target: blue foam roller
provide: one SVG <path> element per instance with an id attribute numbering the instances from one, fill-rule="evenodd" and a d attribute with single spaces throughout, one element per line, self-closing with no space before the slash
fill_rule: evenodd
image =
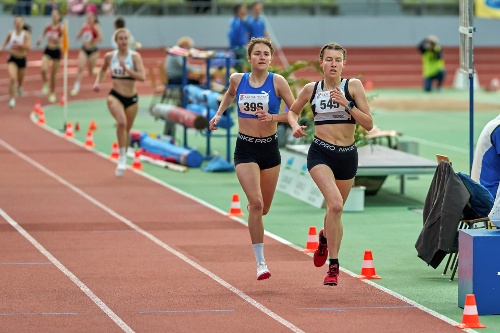
<path id="1" fill-rule="evenodd" d="M 151 153 L 158 154 L 165 157 L 170 157 L 175 159 L 179 164 L 195 168 L 200 167 L 203 161 L 203 156 L 198 151 L 174 145 L 168 142 L 161 140 L 152 138 L 144 132 L 141 137 L 140 143 L 140 147 Z"/>
<path id="2" fill-rule="evenodd" d="M 217 110 L 220 103 L 219 102 L 221 95 L 220 93 L 208 89 L 204 89 L 197 85 L 186 85 L 183 89 L 188 99 L 191 103 L 198 104 L 209 107 L 209 108 Z"/>

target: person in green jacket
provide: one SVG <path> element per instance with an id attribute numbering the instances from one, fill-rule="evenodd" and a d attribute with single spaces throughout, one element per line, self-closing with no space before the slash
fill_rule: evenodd
<path id="1" fill-rule="evenodd" d="M 424 80 L 424 90 L 428 92 L 432 91 L 432 87 L 433 81 L 437 81 L 437 90 L 440 90 L 446 74 L 445 69 L 445 63 L 442 52 L 442 49 L 438 42 L 438 38 L 436 36 L 430 35 L 423 40 L 418 46 L 418 48 L 422 55 L 422 72 Z"/>

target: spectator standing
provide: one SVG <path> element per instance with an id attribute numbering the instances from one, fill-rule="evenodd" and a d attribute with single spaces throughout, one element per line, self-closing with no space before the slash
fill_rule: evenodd
<path id="1" fill-rule="evenodd" d="M 68 12 L 69 15 L 76 15 L 81 16 L 85 14 L 88 0 L 68 0 L 67 4 Z"/>
<path id="2" fill-rule="evenodd" d="M 266 37 L 270 38 L 266 30 L 265 22 L 262 15 L 263 11 L 263 4 L 261 1 L 257 1 L 251 4 L 251 15 L 247 19 L 247 23 L 249 34 L 249 39 L 253 38 Z"/>
<path id="3" fill-rule="evenodd" d="M 30 16 L 33 2 L 33 0 L 17 0 L 17 15 L 22 16 Z"/>
<path id="4" fill-rule="evenodd" d="M 50 0 L 45 4 L 44 11 L 44 15 L 47 16 L 51 16 L 53 10 L 59 10 L 59 7 L 55 0 Z"/>
<path id="5" fill-rule="evenodd" d="M 437 90 L 440 90 L 445 77 L 445 63 L 442 52 L 442 49 L 436 36 L 430 35 L 423 40 L 418 46 L 418 48 L 422 55 L 422 72 L 424 80 L 424 91 L 428 92 L 432 91 L 432 85 L 435 80 L 437 83 Z"/>
<path id="6" fill-rule="evenodd" d="M 116 13 L 116 6 L 113 2 L 112 0 L 102 0 L 101 7 L 101 14 L 105 16 L 114 16 Z"/>
<path id="7" fill-rule="evenodd" d="M 242 63 L 246 57 L 246 52 L 245 47 L 249 40 L 248 35 L 248 28 L 244 18 L 247 16 L 247 7 L 245 3 L 240 3 L 234 6 L 234 15 L 231 20 L 228 33 L 229 43 L 230 48 L 235 54 L 235 58 L 239 63 L 235 66 L 237 71 L 242 71 L 243 68 Z"/>

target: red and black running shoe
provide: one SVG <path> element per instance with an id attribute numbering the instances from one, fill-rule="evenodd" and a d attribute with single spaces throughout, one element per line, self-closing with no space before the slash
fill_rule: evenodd
<path id="1" fill-rule="evenodd" d="M 325 263 L 327 259 L 328 255 L 328 248 L 327 244 L 326 239 L 323 235 L 324 230 L 322 228 L 319 233 L 318 246 L 314 253 L 313 259 L 315 267 L 322 267 Z M 326 242 L 323 243 L 322 240 Z"/>
<path id="2" fill-rule="evenodd" d="M 339 265 L 337 264 L 332 264 L 334 265 L 329 265 L 329 269 L 327 273 L 327 275 L 324 280 L 324 285 L 335 286 L 338 284 L 339 269 Z"/>

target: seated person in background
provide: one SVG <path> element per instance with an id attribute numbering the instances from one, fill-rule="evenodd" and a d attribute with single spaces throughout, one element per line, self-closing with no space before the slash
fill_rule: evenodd
<path id="1" fill-rule="evenodd" d="M 165 70 L 167 74 L 169 84 L 182 84 L 183 68 L 183 56 L 177 54 L 183 52 L 177 52 L 174 54 L 168 52 L 165 63 Z M 185 36 L 179 39 L 176 46 L 171 50 L 182 51 L 178 48 L 185 50 L 187 55 L 189 50 L 193 47 L 194 43 L 193 39 L 189 37 Z M 192 84 L 199 85 L 201 80 L 193 77 L 200 72 L 200 67 L 187 64 L 187 73 L 188 77 L 187 83 Z"/>
<path id="2" fill-rule="evenodd" d="M 471 173 L 471 178 L 482 185 L 487 188 L 494 198 L 496 197 L 500 180 L 500 115 L 495 118 L 486 124 L 479 137 L 476 145 L 473 163 Z"/>

